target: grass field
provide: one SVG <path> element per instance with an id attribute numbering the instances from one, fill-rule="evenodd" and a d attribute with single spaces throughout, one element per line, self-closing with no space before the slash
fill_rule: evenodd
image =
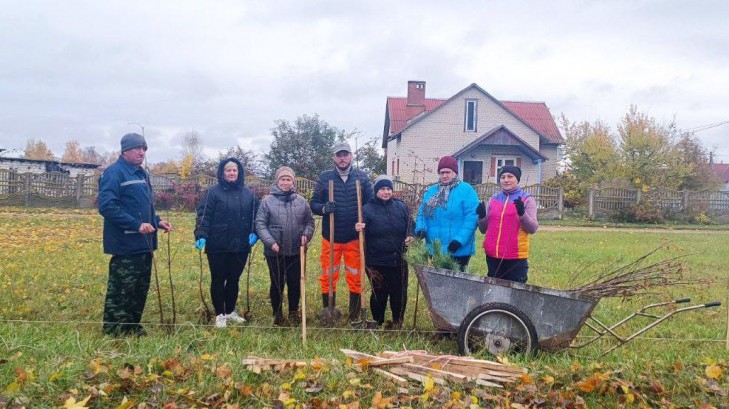
<path id="1" fill-rule="evenodd" d="M 202 308 L 198 291 L 199 255 L 193 246 L 191 213 L 164 215 L 176 226 L 170 244 L 178 325 L 170 336 L 159 325 L 159 306 L 153 282 L 143 320 L 149 333 L 148 337 L 117 339 L 102 336 L 100 320 L 109 263 L 101 248 L 102 219 L 91 211 L 68 214 L 10 211 L 0 215 L 0 407 L 232 407 L 406 407 L 617 407 L 729 407 L 729 354 L 724 345 L 727 317 L 726 306 L 680 314 L 611 354 L 597 359 L 604 345 L 568 352 L 506 357 L 509 362 L 529 368 L 529 375 L 505 390 L 411 385 L 403 391 L 373 374 L 354 372 L 337 349 L 350 348 L 373 354 L 382 350 L 421 349 L 448 354 L 456 353 L 456 340 L 436 336 L 421 295 L 416 331 L 412 331 L 416 283 L 412 273 L 405 332 L 361 332 L 349 330 L 347 324 L 336 330 L 309 328 L 308 349 L 302 346 L 299 328 L 271 328 L 272 317 L 268 301 L 268 276 L 260 248 L 255 251 L 251 275 L 252 323 L 223 330 L 201 325 Z M 663 244 L 669 248 L 654 259 L 684 254 L 689 277 L 713 280 L 711 285 L 676 288 L 636 299 L 607 299 L 600 302 L 593 316 L 612 324 L 645 304 L 688 296 L 696 303 L 727 300 L 729 281 L 729 231 L 646 232 L 614 229 L 588 231 L 551 229 L 534 235 L 530 260 L 530 284 L 563 289 L 574 287 L 576 273 L 600 272 L 620 262 L 629 262 Z M 303 370 L 256 375 L 245 370 L 240 361 L 250 355 L 277 358 L 337 358 L 339 363 L 329 362 Z M 316 327 L 320 304 L 317 266 L 319 234 L 309 252 L 307 293 L 309 326 Z M 171 302 L 167 272 L 166 236 L 162 236 L 156 262 L 160 277 L 165 318 L 170 319 Z M 479 250 L 471 263 L 470 272 L 485 272 L 485 259 Z M 245 286 L 243 282 L 238 310 L 245 310 Z M 341 279 L 338 289 L 346 295 L 346 285 Z M 346 312 L 346 296 L 337 305 Z M 210 281 L 205 263 L 204 287 Z"/>

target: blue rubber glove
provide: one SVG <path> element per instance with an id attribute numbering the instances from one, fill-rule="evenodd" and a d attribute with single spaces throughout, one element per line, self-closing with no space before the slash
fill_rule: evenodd
<path id="1" fill-rule="evenodd" d="M 252 248 L 255 245 L 259 238 L 258 237 L 255 233 L 251 233 L 249 236 L 249 244 Z"/>
<path id="2" fill-rule="evenodd" d="M 195 245 L 196 249 L 201 250 L 205 247 L 206 243 L 206 239 L 204 238 L 199 238 L 195 243 Z"/>

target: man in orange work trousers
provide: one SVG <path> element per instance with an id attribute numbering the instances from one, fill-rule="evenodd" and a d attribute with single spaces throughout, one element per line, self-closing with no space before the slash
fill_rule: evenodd
<path id="1" fill-rule="evenodd" d="M 360 294 L 362 290 L 360 278 L 360 260 L 358 234 L 355 229 L 355 224 L 358 219 L 356 186 L 355 180 L 360 180 L 363 204 L 367 202 L 373 197 L 372 186 L 371 182 L 364 172 L 351 168 L 352 152 L 349 143 L 341 142 L 334 145 L 332 151 L 335 168 L 321 173 L 317 181 L 310 205 L 313 213 L 324 217 L 322 228 L 322 248 L 320 258 L 322 273 L 319 278 L 322 291 L 322 300 L 324 308 L 328 308 L 328 300 L 330 265 L 329 255 L 331 243 L 329 242 L 330 228 L 326 218 L 333 212 L 335 225 L 334 238 L 334 261 L 333 289 L 336 303 L 336 290 L 339 277 L 340 265 L 340 260 L 344 258 L 345 278 L 350 292 L 349 309 L 349 320 L 356 320 L 360 307 Z M 328 201 L 329 194 L 328 189 L 329 181 L 334 181 L 334 201 Z"/>

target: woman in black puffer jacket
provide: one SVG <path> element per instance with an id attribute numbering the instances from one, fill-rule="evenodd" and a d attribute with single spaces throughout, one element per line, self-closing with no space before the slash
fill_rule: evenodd
<path id="1" fill-rule="evenodd" d="M 407 246 L 413 239 L 412 233 L 414 224 L 407 206 L 403 201 L 393 198 L 392 183 L 389 177 L 383 175 L 377 178 L 374 185 L 375 197 L 363 206 L 363 223 L 356 223 L 356 231 L 364 230 L 365 236 L 366 268 L 372 284 L 373 291 L 370 298 L 370 307 L 374 318 L 379 325 L 383 325 L 387 302 L 389 297 L 394 329 L 401 327 L 407 301 L 408 266 L 403 257 Z"/>
<path id="2" fill-rule="evenodd" d="M 255 221 L 256 229 L 265 247 L 264 251 L 269 269 L 271 282 L 270 287 L 270 296 L 274 319 L 274 325 L 279 326 L 284 324 L 284 317 L 282 311 L 282 298 L 284 287 L 288 287 L 288 316 L 290 324 L 297 324 L 299 320 L 298 304 L 301 292 L 300 283 L 300 262 L 299 249 L 310 241 L 314 231 L 314 223 L 310 207 L 305 199 L 296 193 L 294 184 L 295 174 L 291 168 L 284 166 L 275 171 L 275 183 L 271 188 L 271 194 L 264 199 L 258 212 Z"/>
<path id="3" fill-rule="evenodd" d="M 195 232 L 196 246 L 200 250 L 205 248 L 211 273 L 211 296 L 216 315 L 216 327 L 225 327 L 229 321 L 237 323 L 246 322 L 235 310 L 239 287 L 239 280 L 252 247 L 258 239 L 254 230 L 254 219 L 259 203 L 251 190 L 244 185 L 245 177 L 242 164 L 235 158 L 221 160 L 217 170 L 218 184 L 213 186 L 204 193 L 198 206 Z"/>

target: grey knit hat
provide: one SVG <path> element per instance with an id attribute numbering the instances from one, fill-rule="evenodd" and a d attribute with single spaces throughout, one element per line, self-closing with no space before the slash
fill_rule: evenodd
<path id="1" fill-rule="evenodd" d="M 129 133 L 124 135 L 121 139 L 121 152 L 122 152 L 142 146 L 146 152 L 147 148 L 147 145 L 144 137 L 136 133 Z"/>

